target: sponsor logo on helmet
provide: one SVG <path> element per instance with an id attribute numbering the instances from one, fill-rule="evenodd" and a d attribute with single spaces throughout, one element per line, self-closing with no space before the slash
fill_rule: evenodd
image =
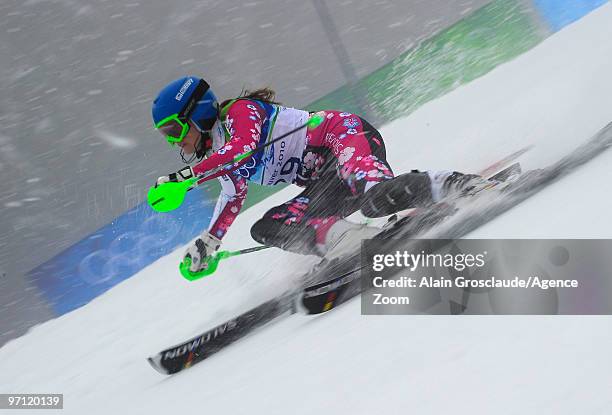
<path id="1" fill-rule="evenodd" d="M 193 83 L 194 82 L 192 78 L 188 78 L 187 80 L 182 86 L 176 95 L 175 98 L 177 101 L 181 101 L 184 95 L 187 90 Z"/>

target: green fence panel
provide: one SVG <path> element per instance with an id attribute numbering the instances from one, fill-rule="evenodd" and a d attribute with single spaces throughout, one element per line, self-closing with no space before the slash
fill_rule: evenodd
<path id="1" fill-rule="evenodd" d="M 402 116 L 406 116 L 425 103 L 441 96 L 461 85 L 471 81 L 487 73 L 500 64 L 506 62 L 530 49 L 541 41 L 546 36 L 534 19 L 532 9 L 515 0 L 495 0 L 459 22 L 413 48 L 378 70 L 360 80 L 359 90 L 365 91 L 369 104 L 382 122 L 387 122 Z M 349 87 L 344 86 L 307 106 L 308 110 L 337 109 L 359 113 L 359 108 L 352 98 Z"/>

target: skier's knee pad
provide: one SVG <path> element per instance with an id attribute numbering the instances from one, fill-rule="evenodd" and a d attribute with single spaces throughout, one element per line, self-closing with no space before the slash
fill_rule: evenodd
<path id="1" fill-rule="evenodd" d="M 277 247 L 292 252 L 308 255 L 320 255 L 316 245 L 316 238 L 315 229 L 309 226 L 301 225 L 284 224 L 282 221 L 273 220 L 268 218 L 262 218 L 255 223 L 250 230 L 252 238 L 256 241 L 264 245 Z"/>
<path id="2" fill-rule="evenodd" d="M 424 172 L 413 171 L 396 177 L 390 180 L 382 182 L 374 186 L 365 193 L 361 207 L 361 211 L 367 217 L 379 217 L 389 215 L 408 208 L 428 206 L 433 203 L 431 191 L 431 182 L 428 174 Z"/>

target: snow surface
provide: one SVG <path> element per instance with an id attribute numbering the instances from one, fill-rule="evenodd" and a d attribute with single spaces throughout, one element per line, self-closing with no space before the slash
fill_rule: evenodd
<path id="1" fill-rule="evenodd" d="M 173 377 L 162 377 L 144 359 L 282 291 L 314 258 L 269 250 L 226 262 L 213 278 L 190 284 L 176 273 L 182 248 L 160 260 L 77 311 L 41 325 L 0 349 L 0 382 L 2 392 L 64 393 L 65 413 L 84 414 L 162 414 L 191 412 L 240 414 L 265 413 L 405 413 L 428 414 L 450 413 L 612 413 L 611 319 L 607 317 L 533 317 L 360 316 L 359 301 L 352 301 L 329 314 L 313 318 L 295 315 L 275 323 L 188 370 Z M 396 171 L 434 168 L 476 171 L 530 143 L 536 146 L 521 158 L 524 168 L 539 167 L 556 160 L 612 120 L 612 5 L 608 4 L 513 61 L 382 129 L 388 146 L 389 161 Z M 612 202 L 606 190 L 611 178 L 612 152 L 605 154 L 469 236 L 474 237 L 612 237 L 612 226 L 607 218 Z M 241 215 L 223 243 L 231 249 L 251 246 L 248 228 L 266 209 L 296 194 L 300 189 L 287 189 Z"/>

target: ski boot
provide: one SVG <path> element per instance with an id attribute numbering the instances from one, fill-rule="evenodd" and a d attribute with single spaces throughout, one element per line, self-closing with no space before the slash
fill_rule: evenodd
<path id="1" fill-rule="evenodd" d="M 364 196 L 360 211 L 367 217 L 376 218 L 391 215 L 397 212 L 411 208 L 426 208 L 443 201 L 450 201 L 461 197 L 472 196 L 484 190 L 497 186 L 500 181 L 492 179 L 485 179 L 478 175 L 447 171 L 437 172 L 422 172 L 414 171 L 396 177 L 392 179 L 373 186 Z"/>

